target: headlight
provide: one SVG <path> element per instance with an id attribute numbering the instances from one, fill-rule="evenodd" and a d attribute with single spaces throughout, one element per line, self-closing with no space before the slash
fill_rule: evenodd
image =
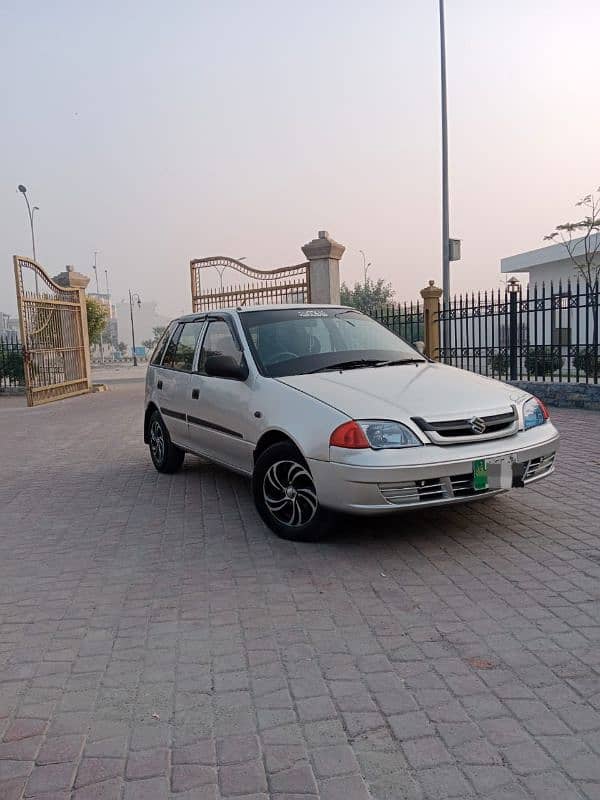
<path id="1" fill-rule="evenodd" d="M 523 404 L 523 412 L 524 430 L 527 430 L 545 423 L 549 417 L 549 413 L 544 404 L 537 397 L 532 397 Z"/>
<path id="2" fill-rule="evenodd" d="M 358 424 L 362 429 L 370 445 L 374 449 L 383 449 L 413 447 L 422 445 L 422 443 L 412 431 L 404 425 L 398 422 L 374 420 L 359 420 Z"/>

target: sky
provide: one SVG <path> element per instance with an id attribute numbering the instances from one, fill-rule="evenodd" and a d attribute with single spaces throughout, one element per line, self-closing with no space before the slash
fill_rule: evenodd
<path id="1" fill-rule="evenodd" d="M 171 316 L 190 310 L 189 259 L 214 255 L 242 256 L 253 267 L 272 268 L 304 261 L 300 247 L 324 229 L 347 248 L 341 263 L 342 279 L 350 283 L 362 278 L 361 248 L 372 263 L 370 275 L 392 281 L 398 300 L 414 300 L 430 278 L 441 282 L 439 26 L 436 0 L 149 0 L 29 0 L 1 0 L 0 17 L 0 311 L 15 309 L 12 253 L 31 255 L 31 243 L 25 204 L 15 187 L 22 182 L 39 211 L 36 220 L 37 259 L 54 275 L 70 264 L 90 275 L 95 249 L 101 278 L 108 269 L 111 294 L 119 301 L 130 288 Z M 600 2 L 585 0 L 446 0 L 451 235 L 462 240 L 462 261 L 451 263 L 453 292 L 500 286 L 500 258 L 544 245 L 541 237 L 576 214 L 573 203 L 600 184 L 597 32 L 600 28 Z"/>

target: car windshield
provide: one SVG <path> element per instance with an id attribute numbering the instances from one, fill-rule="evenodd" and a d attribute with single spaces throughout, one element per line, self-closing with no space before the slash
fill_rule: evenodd
<path id="1" fill-rule="evenodd" d="M 317 308 L 273 309 L 240 313 L 240 318 L 250 346 L 261 372 L 271 378 L 338 369 L 354 369 L 416 362 L 425 360 L 412 346 L 369 317 L 351 308 Z"/>

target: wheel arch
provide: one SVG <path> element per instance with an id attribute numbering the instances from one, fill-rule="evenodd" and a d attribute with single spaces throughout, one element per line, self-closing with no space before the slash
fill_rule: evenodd
<path id="1" fill-rule="evenodd" d="M 262 434 L 257 443 L 253 453 L 254 463 L 255 464 L 264 451 L 273 444 L 282 443 L 289 443 L 297 449 L 304 460 L 306 458 L 302 449 L 292 436 L 280 429 L 272 429 Z"/>
<path id="2" fill-rule="evenodd" d="M 152 415 L 155 411 L 159 411 L 158 407 L 154 402 L 150 402 L 147 407 L 145 412 L 144 421 L 144 443 L 147 444 L 149 443 L 149 425 L 150 419 Z"/>

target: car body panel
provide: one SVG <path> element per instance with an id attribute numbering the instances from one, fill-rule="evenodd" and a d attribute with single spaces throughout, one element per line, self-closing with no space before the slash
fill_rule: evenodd
<path id="1" fill-rule="evenodd" d="M 494 380 L 448 366 L 432 362 L 321 373 L 285 377 L 278 380 L 337 407 L 353 419 L 371 418 L 397 420 L 409 425 L 412 417 L 419 416 L 431 421 L 448 420 L 467 416 L 500 413 L 528 396 L 524 392 Z M 410 426 L 419 434 L 418 426 Z"/>

